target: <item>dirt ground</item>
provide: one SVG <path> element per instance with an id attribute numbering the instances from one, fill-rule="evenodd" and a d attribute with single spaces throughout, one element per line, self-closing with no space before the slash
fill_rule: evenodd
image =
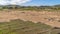
<path id="1" fill-rule="evenodd" d="M 39 11 L 0 11 L 0 22 L 9 22 L 10 20 L 19 19 L 26 21 L 32 21 L 36 23 L 39 22 L 44 23 L 53 27 L 60 27 L 60 12 L 56 12 L 52 11 L 54 12 L 43 11 L 37 12 Z"/>

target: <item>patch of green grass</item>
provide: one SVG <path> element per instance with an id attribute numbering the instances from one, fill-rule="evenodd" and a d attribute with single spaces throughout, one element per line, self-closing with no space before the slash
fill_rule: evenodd
<path id="1" fill-rule="evenodd" d="M 17 19 L 18 20 L 11 20 L 11 22 L 4 22 L 0 23 L 0 34 L 39 34 L 44 31 L 51 29 L 51 26 L 41 23 L 34 23 L 30 21 L 25 21 Z M 49 32 L 45 32 L 45 34 L 47 33 Z"/>

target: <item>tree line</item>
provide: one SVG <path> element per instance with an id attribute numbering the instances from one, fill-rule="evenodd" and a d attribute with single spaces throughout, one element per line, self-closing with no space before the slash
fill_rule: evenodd
<path id="1" fill-rule="evenodd" d="M 45 9 L 43 10 L 47 9 L 51 10 L 52 9 L 56 10 L 60 10 L 60 5 L 48 6 L 26 6 L 14 5 L 3 5 L 5 6 L 0 5 L 0 9 L 24 9 L 31 10 L 29 9 L 33 10 L 36 9 L 34 10 L 39 9 L 40 11 L 40 9 L 42 10 Z"/>

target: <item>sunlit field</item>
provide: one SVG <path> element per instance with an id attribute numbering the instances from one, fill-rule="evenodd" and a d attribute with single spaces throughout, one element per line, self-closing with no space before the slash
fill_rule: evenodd
<path id="1" fill-rule="evenodd" d="M 55 7 L 54 5 L 54 7 L 50 6 L 38 6 L 40 7 L 36 6 L 27 6 L 29 7 L 23 6 L 17 6 L 13 5 L 12 7 L 8 6 L 4 6 L 0 7 L 0 34 L 60 34 L 60 8 L 59 7 Z"/>

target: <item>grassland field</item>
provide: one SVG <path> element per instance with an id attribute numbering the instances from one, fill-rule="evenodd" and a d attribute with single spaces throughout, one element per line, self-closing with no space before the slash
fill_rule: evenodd
<path id="1" fill-rule="evenodd" d="M 27 10 L 13 9 L 14 10 L 10 9 L 3 9 L 5 10 L 0 10 L 0 34 L 60 34 L 60 10 Z"/>

